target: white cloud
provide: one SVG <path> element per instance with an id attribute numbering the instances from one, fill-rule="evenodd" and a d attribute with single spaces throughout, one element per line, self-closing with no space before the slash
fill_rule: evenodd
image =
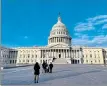
<path id="1" fill-rule="evenodd" d="M 80 33 L 74 33 L 74 35 L 79 37 L 83 34 Z"/>
<path id="2" fill-rule="evenodd" d="M 91 44 L 92 43 L 100 44 L 107 43 L 107 35 L 103 36 L 105 35 L 98 35 L 100 36 L 96 36 L 92 39 L 94 40 L 91 40 Z"/>
<path id="3" fill-rule="evenodd" d="M 91 18 L 86 19 L 91 22 L 95 22 L 95 21 L 103 19 L 107 19 L 107 15 L 101 15 Z"/>
<path id="4" fill-rule="evenodd" d="M 94 30 L 97 24 L 98 25 L 104 24 L 105 26 L 105 22 L 107 25 L 107 15 L 101 15 L 91 18 L 86 19 L 86 22 L 83 22 L 77 23 L 74 29 L 76 32 L 80 32 L 85 31 Z"/>
<path id="5" fill-rule="evenodd" d="M 95 36 L 93 39 L 89 39 L 90 37 L 86 35 L 84 35 L 80 38 L 75 38 L 72 40 L 73 44 L 78 45 L 84 45 L 93 46 L 91 45 L 98 46 L 106 46 L 107 48 L 107 35 L 104 36 L 104 35 Z"/>
<path id="6" fill-rule="evenodd" d="M 98 21 L 97 21 L 93 24 L 95 25 L 104 24 L 102 23 L 107 23 L 107 19 L 102 20 Z"/>
<path id="7" fill-rule="evenodd" d="M 81 38 L 84 39 L 89 39 L 89 36 L 86 34 L 84 34 L 84 36 L 83 34 Z"/>
<path id="8" fill-rule="evenodd" d="M 95 29 L 92 24 L 93 23 L 80 23 L 73 29 L 78 32 L 89 30 L 91 30 Z"/>
<path id="9" fill-rule="evenodd" d="M 72 44 L 77 45 L 88 45 L 88 41 L 90 40 L 85 39 L 75 38 L 72 40 Z"/>

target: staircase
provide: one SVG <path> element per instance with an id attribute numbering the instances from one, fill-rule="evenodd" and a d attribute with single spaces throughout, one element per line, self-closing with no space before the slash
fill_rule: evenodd
<path id="1" fill-rule="evenodd" d="M 65 58 L 56 58 L 53 62 L 53 64 L 67 64 L 67 62 Z"/>

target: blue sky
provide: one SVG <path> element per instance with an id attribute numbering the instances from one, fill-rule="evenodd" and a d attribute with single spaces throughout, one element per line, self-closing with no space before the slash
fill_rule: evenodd
<path id="1" fill-rule="evenodd" d="M 42 46 L 47 45 L 47 40 L 53 25 L 57 22 L 58 13 L 60 12 L 61 13 L 61 17 L 63 22 L 66 26 L 72 38 L 72 43 L 73 45 L 98 46 L 107 47 L 107 0 L 2 0 L 2 45 L 10 47 L 13 46 Z"/>

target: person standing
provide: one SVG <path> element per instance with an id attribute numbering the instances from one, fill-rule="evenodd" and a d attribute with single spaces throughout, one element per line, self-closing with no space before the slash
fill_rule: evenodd
<path id="1" fill-rule="evenodd" d="M 52 73 L 52 70 L 53 66 L 52 61 L 49 65 L 49 72 Z"/>
<path id="2" fill-rule="evenodd" d="M 42 64 L 42 69 L 43 69 L 42 73 L 45 73 L 46 68 L 45 65 L 46 65 L 44 60 Z"/>
<path id="3" fill-rule="evenodd" d="M 47 73 L 47 71 L 48 65 L 46 60 L 45 65 L 45 73 Z"/>
<path id="4" fill-rule="evenodd" d="M 34 81 L 36 83 L 38 83 L 40 71 L 40 66 L 38 62 L 36 62 L 34 66 L 34 76 L 35 74 Z"/>

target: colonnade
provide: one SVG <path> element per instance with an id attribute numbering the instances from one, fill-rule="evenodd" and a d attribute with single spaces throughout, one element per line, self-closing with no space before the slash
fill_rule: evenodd
<path id="1" fill-rule="evenodd" d="M 52 43 L 62 42 L 65 43 L 70 43 L 71 41 L 71 39 L 66 37 L 54 37 L 52 38 L 51 38 L 48 40 L 49 44 Z"/>
<path id="2" fill-rule="evenodd" d="M 79 49 L 42 49 L 41 52 L 41 57 L 42 61 L 45 60 L 49 61 L 47 60 L 51 59 L 52 60 L 54 58 L 65 58 L 71 60 L 74 60 L 73 64 L 74 62 L 74 64 L 77 63 L 77 64 L 81 63 L 82 53 L 83 52 Z M 78 60 L 76 63 L 75 60 Z M 71 62 L 72 62 L 73 61 L 71 61 Z"/>

